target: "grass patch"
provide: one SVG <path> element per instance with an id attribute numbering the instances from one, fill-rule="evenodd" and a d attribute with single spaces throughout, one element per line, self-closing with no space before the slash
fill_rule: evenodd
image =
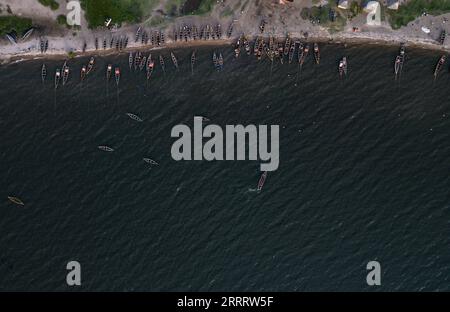
<path id="1" fill-rule="evenodd" d="M 47 7 L 49 7 L 53 10 L 57 10 L 59 7 L 59 3 L 54 0 L 38 0 L 41 4 Z"/>
<path id="2" fill-rule="evenodd" d="M 198 9 L 192 13 L 198 15 L 203 15 L 208 13 L 211 12 L 214 6 L 217 2 L 216 0 L 202 0 L 200 5 Z"/>
<path id="3" fill-rule="evenodd" d="M 444 14 L 450 12 L 450 0 L 411 0 L 405 4 L 401 5 L 397 11 L 391 10 L 387 10 L 386 15 L 388 15 L 391 26 L 395 29 L 405 26 L 410 22 L 414 20 L 425 12 L 431 15 L 439 15 Z"/>
<path id="4" fill-rule="evenodd" d="M 338 10 L 334 10 L 333 8 L 328 5 L 319 7 L 304 8 L 301 12 L 301 17 L 306 20 L 309 20 L 315 24 L 318 24 L 324 27 L 327 27 L 330 32 L 335 32 L 343 30 L 346 24 L 346 18 L 343 17 Z M 336 17 L 332 21 L 331 15 L 332 17 L 331 11 L 335 11 Z"/>
<path id="5" fill-rule="evenodd" d="M 0 16 L 0 35 L 3 36 L 8 33 L 14 31 L 18 34 L 22 34 L 27 30 L 32 27 L 32 20 L 28 18 L 24 18 L 15 16 Z"/>
<path id="6" fill-rule="evenodd" d="M 127 22 L 133 23 L 141 21 L 143 15 L 141 6 L 148 1 L 138 0 L 81 0 L 81 5 L 85 12 L 85 15 L 89 25 L 89 28 L 95 28 L 100 26 L 104 26 L 104 23 L 107 18 L 112 18 L 112 22 L 120 24 Z"/>

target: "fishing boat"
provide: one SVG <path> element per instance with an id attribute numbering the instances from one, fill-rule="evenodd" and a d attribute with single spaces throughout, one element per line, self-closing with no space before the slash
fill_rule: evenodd
<path id="1" fill-rule="evenodd" d="M 149 80 L 153 72 L 154 68 L 154 62 L 151 57 L 151 54 L 150 54 L 147 60 L 147 80 Z"/>
<path id="2" fill-rule="evenodd" d="M 164 59 L 162 55 L 159 55 L 159 59 L 161 67 L 164 73 L 165 73 L 165 63 Z"/>
<path id="3" fill-rule="evenodd" d="M 174 54 L 173 53 L 172 51 L 171 54 L 172 61 L 177 70 L 178 70 L 178 62 Z"/>
<path id="4" fill-rule="evenodd" d="M 341 61 L 339 63 L 339 74 L 341 78 L 345 75 L 347 75 L 347 61 L 346 57 L 343 57 Z"/>
<path id="5" fill-rule="evenodd" d="M 194 67 L 196 59 L 195 51 L 194 50 L 191 56 L 191 72 L 193 75 L 194 71 Z"/>
<path id="6" fill-rule="evenodd" d="M 213 58 L 212 58 L 214 66 L 217 71 L 219 71 L 219 64 L 217 56 L 215 52 L 213 52 Z"/>
<path id="7" fill-rule="evenodd" d="M 132 70 L 133 62 L 133 54 L 131 51 L 129 54 L 129 67 L 130 71 Z"/>
<path id="8" fill-rule="evenodd" d="M 22 200 L 16 197 L 12 196 L 8 196 L 7 198 L 13 203 L 17 204 L 18 205 L 24 206 L 24 204 Z"/>
<path id="9" fill-rule="evenodd" d="M 84 64 L 81 69 L 80 78 L 81 78 L 81 82 L 83 82 L 85 78 L 87 70 L 86 66 Z"/>
<path id="10" fill-rule="evenodd" d="M 116 84 L 118 87 L 120 80 L 120 70 L 117 66 L 115 69 L 115 76 Z"/>
<path id="11" fill-rule="evenodd" d="M 113 152 L 114 150 L 114 149 L 108 146 L 104 145 L 100 145 L 99 147 L 98 145 L 98 149 L 99 149 L 106 152 Z"/>
<path id="12" fill-rule="evenodd" d="M 293 41 L 290 46 L 288 61 L 290 65 L 291 64 L 293 60 L 295 52 L 295 44 Z"/>
<path id="13" fill-rule="evenodd" d="M 139 66 L 140 71 L 142 71 L 144 68 L 146 64 L 147 59 L 145 55 L 141 60 Z"/>
<path id="14" fill-rule="evenodd" d="M 95 60 L 94 57 L 91 57 L 87 67 L 87 70 L 86 75 L 87 75 L 92 71 L 94 64 Z"/>
<path id="15" fill-rule="evenodd" d="M 235 57 L 238 58 L 240 53 L 241 43 L 241 37 L 239 37 L 236 43 L 236 46 L 234 52 L 235 50 Z"/>
<path id="16" fill-rule="evenodd" d="M 265 183 L 267 176 L 267 171 L 264 171 L 261 176 L 258 182 L 257 189 L 259 191 L 261 191 Z"/>
<path id="17" fill-rule="evenodd" d="M 152 165 L 159 165 L 157 162 L 149 158 L 143 158 L 144 162 L 145 162 Z"/>
<path id="18" fill-rule="evenodd" d="M 304 51 L 304 47 L 303 43 L 300 42 L 299 45 L 297 55 L 297 59 L 299 64 L 300 64 L 303 57 Z"/>
<path id="19" fill-rule="evenodd" d="M 304 66 L 303 65 L 309 53 L 309 44 L 306 44 L 304 47 L 303 52 L 301 56 L 300 62 L 300 66 Z"/>
<path id="20" fill-rule="evenodd" d="M 223 70 L 224 59 L 223 58 L 223 57 L 221 52 L 219 55 L 218 62 L 220 71 L 221 70 Z"/>
<path id="21" fill-rule="evenodd" d="M 402 43 L 399 54 L 401 58 L 401 60 L 399 74 L 401 74 L 402 70 L 405 60 L 405 47 Z"/>
<path id="22" fill-rule="evenodd" d="M 41 70 L 41 77 L 43 84 L 45 80 L 47 75 L 47 72 L 45 64 L 43 64 Z"/>
<path id="23" fill-rule="evenodd" d="M 55 76 L 55 89 L 57 89 L 57 87 L 58 87 L 61 76 L 61 72 L 60 69 L 56 69 Z"/>
<path id="24" fill-rule="evenodd" d="M 316 64 L 319 64 L 320 62 L 320 52 L 318 43 L 314 43 L 314 57 Z"/>
<path id="25" fill-rule="evenodd" d="M 68 66 L 66 64 L 64 68 L 63 66 L 63 86 L 67 83 L 70 71 Z"/>
<path id="26" fill-rule="evenodd" d="M 143 120 L 141 118 L 134 114 L 130 113 L 126 113 L 126 115 L 132 119 L 133 120 L 134 120 L 138 122 L 142 122 Z"/>
<path id="27" fill-rule="evenodd" d="M 248 39 L 244 36 L 243 37 L 243 42 L 244 48 L 248 56 L 249 55 L 251 54 L 251 51 Z"/>
<path id="28" fill-rule="evenodd" d="M 134 62 L 134 71 L 135 69 L 136 71 L 139 66 L 142 55 L 141 52 L 137 52 L 135 55 Z"/>
<path id="29" fill-rule="evenodd" d="M 112 70 L 112 65 L 110 64 L 108 64 L 106 73 L 106 77 L 107 81 L 109 81 L 111 76 Z"/>
<path id="30" fill-rule="evenodd" d="M 401 65 L 402 59 L 400 55 L 399 54 L 396 58 L 394 65 L 395 78 L 396 76 L 396 79 L 400 71 L 400 67 Z"/>
<path id="31" fill-rule="evenodd" d="M 434 76 L 435 80 L 437 77 L 437 76 L 441 70 L 444 65 L 446 60 L 446 56 L 444 55 L 442 55 L 437 64 L 435 69 Z"/>

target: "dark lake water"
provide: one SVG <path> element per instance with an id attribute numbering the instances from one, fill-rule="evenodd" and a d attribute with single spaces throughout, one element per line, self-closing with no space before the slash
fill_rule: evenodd
<path id="1" fill-rule="evenodd" d="M 212 47 L 198 49 L 194 76 L 190 72 L 190 49 L 174 50 L 179 58 L 180 70 L 176 71 L 170 62 L 168 50 L 152 52 L 155 59 L 162 52 L 166 61 L 166 76 L 158 64 L 148 86 L 143 73 L 128 70 L 128 55 L 97 57 L 94 70 L 83 84 L 79 84 L 79 69 L 89 58 L 68 61 L 73 73 L 67 85 L 54 91 L 53 74 L 62 61 L 46 61 L 49 75 L 43 86 L 40 79 L 41 61 L 32 61 L 0 67 L 0 114 L 0 290 L 62 291 L 70 289 L 66 284 L 66 263 L 76 259 L 82 266 L 82 290 L 111 291 L 336 291 L 372 291 L 366 283 L 366 264 L 373 259 L 381 263 L 383 285 L 376 290 L 450 290 L 450 180 L 449 176 L 450 136 L 450 77 L 447 66 L 434 83 L 433 71 L 440 54 L 409 49 L 401 80 L 394 81 L 393 64 L 398 48 L 323 45 L 321 65 L 314 65 L 310 57 L 297 77 L 297 64 L 271 64 L 245 55 L 235 61 L 231 47 L 215 47 L 225 58 L 224 70 L 218 74 L 211 64 Z M 259 163 L 254 161 L 174 161 L 169 153 L 174 139 L 169 135 L 173 126 L 182 123 L 192 126 L 194 114 L 205 116 L 215 124 L 257 124 L 280 125 L 280 165 L 278 170 L 269 173 L 262 192 L 254 191 L 260 176 Z M 122 67 L 122 77 L 119 87 L 104 80 L 107 63 Z M 349 58 L 349 76 L 343 81 L 338 79 L 337 62 L 344 54 Z M 7 196 L 18 196 L 26 206 L 18 206 L 8 201 Z M 99 151 L 97 145 L 107 145 L 116 149 L 112 154 Z M 156 160 L 160 165 L 151 167 L 143 161 L 144 156 Z M 125 114 L 133 113 L 144 119 L 139 124 Z"/>

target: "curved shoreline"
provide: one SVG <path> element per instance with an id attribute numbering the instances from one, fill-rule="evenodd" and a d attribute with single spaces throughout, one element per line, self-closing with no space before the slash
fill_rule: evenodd
<path id="1" fill-rule="evenodd" d="M 230 39 L 206 40 L 192 40 L 184 42 L 168 40 L 164 45 L 157 46 L 151 45 L 144 45 L 130 46 L 120 51 L 114 49 L 89 49 L 84 52 L 79 52 L 73 51 L 74 55 L 70 58 L 67 51 L 55 50 L 49 50 L 44 54 L 37 52 L 10 54 L 0 54 L 0 60 L 2 65 L 10 64 L 32 60 L 56 60 L 77 58 L 96 55 L 101 56 L 119 55 L 133 51 L 141 51 L 145 50 L 150 51 L 165 49 L 173 49 L 188 48 L 206 46 L 216 46 L 233 45 L 238 37 Z M 395 46 L 404 44 L 409 47 L 433 51 L 439 51 L 448 52 L 449 50 L 435 42 L 431 40 L 424 40 L 410 39 L 400 40 L 400 38 L 387 35 L 380 37 L 375 37 L 368 35 L 351 36 L 343 34 L 338 35 L 324 36 L 309 36 L 306 40 L 313 42 L 332 44 L 369 44 L 379 46 Z M 276 37 L 276 39 L 281 41 L 286 38 Z M 253 40 L 258 36 L 247 36 Z M 292 38 L 299 38 L 300 36 L 291 35 Z M 268 35 L 264 35 L 264 39 L 268 39 Z"/>

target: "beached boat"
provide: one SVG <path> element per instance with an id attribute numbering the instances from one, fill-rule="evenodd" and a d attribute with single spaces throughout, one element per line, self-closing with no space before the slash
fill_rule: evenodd
<path id="1" fill-rule="evenodd" d="M 157 162 L 149 158 L 143 158 L 143 161 L 149 164 L 154 165 L 159 165 Z"/>
<path id="2" fill-rule="evenodd" d="M 434 74 L 434 78 L 436 79 L 439 73 L 443 67 L 445 63 L 446 59 L 446 55 L 442 55 L 437 64 L 435 68 Z"/>
<path id="3" fill-rule="evenodd" d="M 233 31 L 234 26 L 234 22 L 232 21 L 229 26 L 227 32 L 227 37 L 230 38 L 231 38 Z"/>
<path id="4" fill-rule="evenodd" d="M 99 44 L 98 38 L 95 38 L 95 50 L 98 50 Z"/>
<path id="5" fill-rule="evenodd" d="M 86 75 L 87 75 L 92 71 L 94 64 L 95 60 L 94 57 L 91 57 L 87 67 L 87 70 Z"/>
<path id="6" fill-rule="evenodd" d="M 139 39 L 140 35 L 142 31 L 142 29 L 143 28 L 139 27 L 138 28 L 135 35 L 135 43 L 137 43 Z"/>
<path id="7" fill-rule="evenodd" d="M 346 75 L 347 75 L 347 61 L 346 57 L 343 57 L 341 61 L 339 63 L 339 74 L 341 78 Z"/>
<path id="8" fill-rule="evenodd" d="M 110 49 L 112 49 L 114 44 L 115 38 L 113 35 L 110 40 L 110 44 L 109 45 Z"/>
<path id="9" fill-rule="evenodd" d="M 44 43 L 44 53 L 46 53 L 48 49 L 49 45 L 49 42 L 47 38 Z"/>
<path id="10" fill-rule="evenodd" d="M 23 36 L 22 36 L 21 40 L 24 41 L 31 36 L 31 35 L 34 31 L 34 29 L 32 26 L 31 28 L 24 32 Z"/>
<path id="11" fill-rule="evenodd" d="M 108 146 L 104 145 L 100 145 L 99 147 L 98 145 L 98 149 L 99 149 L 106 152 L 113 152 L 114 150 L 114 149 Z"/>
<path id="12" fill-rule="evenodd" d="M 320 62 L 320 52 L 318 43 L 314 43 L 314 57 L 316 64 L 319 64 Z"/>
<path id="13" fill-rule="evenodd" d="M 43 64 L 41 70 L 41 77 L 43 84 L 45 80 L 47 75 L 47 72 L 45 64 Z"/>
<path id="14" fill-rule="evenodd" d="M 55 82 L 54 80 L 55 89 L 57 89 L 59 84 L 59 82 L 61 78 L 61 73 L 60 69 L 56 69 L 55 76 Z"/>
<path id="15" fill-rule="evenodd" d="M 222 25 L 218 24 L 216 26 L 216 33 L 217 39 L 221 39 L 222 35 L 222 31 L 221 26 Z"/>
<path id="16" fill-rule="evenodd" d="M 103 49 L 105 50 L 107 46 L 107 42 L 106 38 L 104 38 L 103 43 Z"/>
<path id="17" fill-rule="evenodd" d="M 129 67 L 130 71 L 132 70 L 133 62 L 133 54 L 131 51 L 129 54 L 129 59 L 128 64 L 129 62 Z"/>
<path id="18" fill-rule="evenodd" d="M 264 20 L 261 20 L 259 27 L 261 35 L 262 33 L 263 35 L 265 28 L 265 26 L 267 22 L 263 19 Z"/>
<path id="19" fill-rule="evenodd" d="M 194 71 L 194 67 L 196 59 L 196 55 L 194 50 L 191 56 L 191 72 L 193 75 Z"/>
<path id="20" fill-rule="evenodd" d="M 261 191 L 265 183 L 267 176 L 267 171 L 264 171 L 261 176 L 258 182 L 257 189 L 259 191 Z"/>
<path id="21" fill-rule="evenodd" d="M 289 49 L 289 55 L 288 60 L 289 64 L 291 64 L 293 60 L 295 52 L 295 42 L 292 42 Z"/>
<path id="22" fill-rule="evenodd" d="M 7 198 L 13 203 L 19 205 L 24 206 L 24 202 L 20 199 L 18 197 L 12 196 L 8 196 Z"/>
<path id="23" fill-rule="evenodd" d="M 286 38 L 283 52 L 284 56 L 288 56 L 289 52 L 290 45 L 291 43 L 291 39 L 289 33 Z"/>
<path id="24" fill-rule="evenodd" d="M 443 30 L 440 35 L 439 39 L 439 43 L 442 45 L 444 45 L 446 38 L 447 35 L 445 30 Z"/>
<path id="25" fill-rule="evenodd" d="M 109 81 L 112 73 L 112 64 L 108 64 L 107 67 L 106 73 L 106 77 L 107 81 Z"/>
<path id="26" fill-rule="evenodd" d="M 84 80 L 86 75 L 87 69 L 85 65 L 83 65 L 81 69 L 80 78 L 82 83 Z"/>
<path id="27" fill-rule="evenodd" d="M 43 53 L 44 53 L 45 47 L 45 43 L 44 39 L 41 38 L 40 41 L 40 52 Z M 12 37 L 8 34 L 6 35 L 9 40 L 11 41 L 11 38 L 14 38 Z M 15 41 L 11 43 L 16 43 Z"/>
<path id="28" fill-rule="evenodd" d="M 120 70 L 117 66 L 115 69 L 115 76 L 116 84 L 118 87 L 120 80 Z"/>
<path id="29" fill-rule="evenodd" d="M 178 70 L 178 62 L 174 54 L 172 53 L 174 52 L 169 53 L 171 54 L 172 61 L 177 70 Z"/>

